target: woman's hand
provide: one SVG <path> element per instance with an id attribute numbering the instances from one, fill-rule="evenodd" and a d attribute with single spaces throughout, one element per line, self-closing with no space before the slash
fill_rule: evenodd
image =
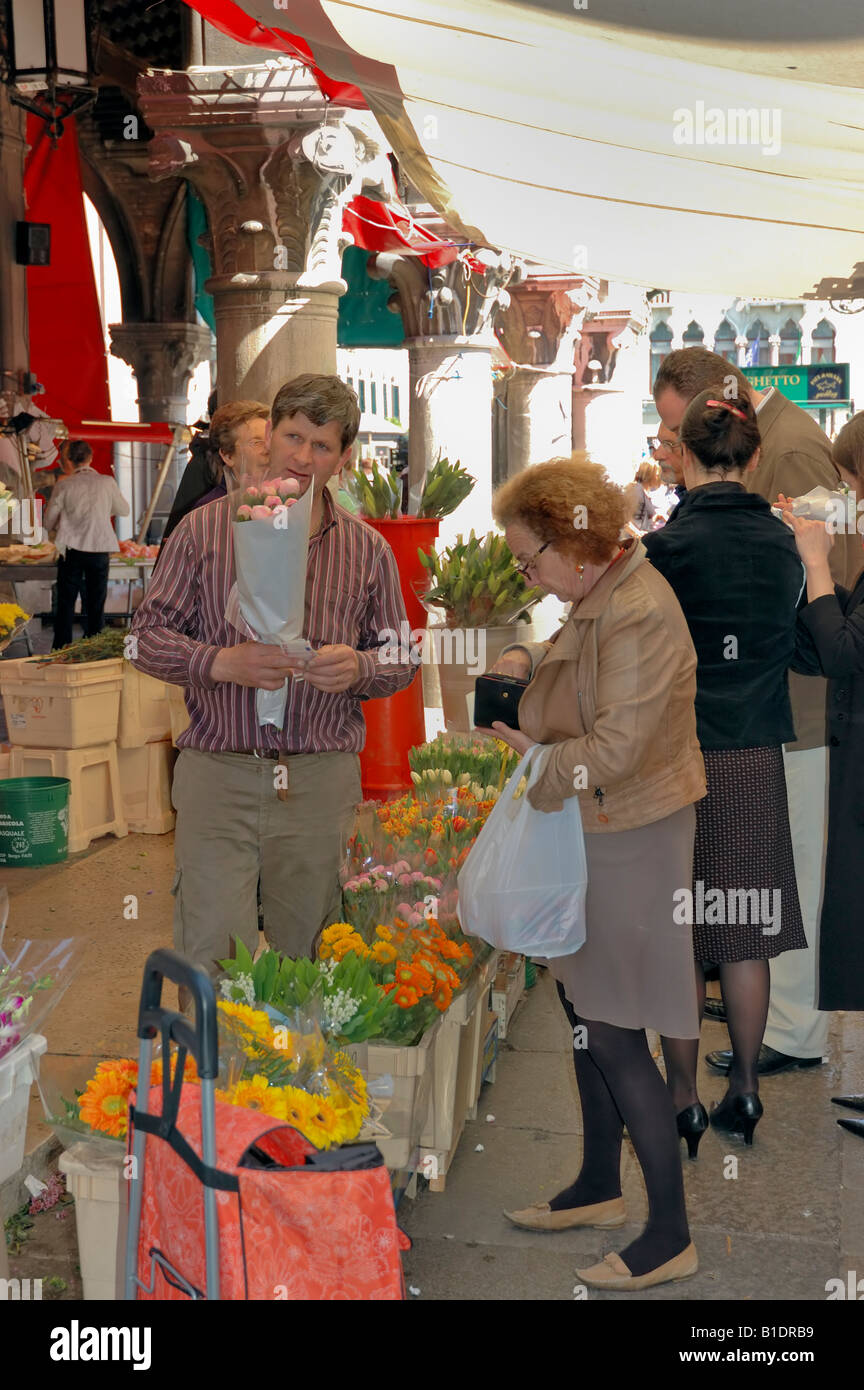
<path id="1" fill-rule="evenodd" d="M 519 679 L 529 679 L 532 671 L 532 661 L 528 653 L 514 650 L 501 656 L 496 663 L 487 674 L 505 675 Z"/>
<path id="2" fill-rule="evenodd" d="M 800 556 L 806 568 L 821 567 L 827 564 L 829 554 L 835 538 L 825 522 L 795 516 L 792 511 L 792 500 L 779 493 L 777 505 L 783 510 L 784 520 L 793 532 Z"/>
<path id="3" fill-rule="evenodd" d="M 501 722 L 494 722 L 491 729 L 476 727 L 475 732 L 484 735 L 498 738 L 516 751 L 521 757 L 535 744 L 534 740 L 520 730 L 515 730 Z"/>

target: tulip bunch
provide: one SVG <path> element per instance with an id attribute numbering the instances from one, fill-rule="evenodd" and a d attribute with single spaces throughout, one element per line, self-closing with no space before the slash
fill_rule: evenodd
<path id="1" fill-rule="evenodd" d="M 246 486 L 235 498 L 235 519 L 239 522 L 251 520 L 271 520 L 290 509 L 298 500 L 300 489 L 298 481 L 293 478 L 278 478 L 264 481 L 258 484 Z"/>

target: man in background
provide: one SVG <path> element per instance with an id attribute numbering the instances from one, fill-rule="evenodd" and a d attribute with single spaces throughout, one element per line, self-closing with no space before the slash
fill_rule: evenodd
<path id="1" fill-rule="evenodd" d="M 117 539 L 111 522 L 112 516 L 128 516 L 130 507 L 112 476 L 98 473 L 91 467 L 92 449 L 86 441 L 72 440 L 65 452 L 71 472 L 61 477 L 55 485 L 44 515 L 44 528 L 49 531 L 56 529 L 55 544 L 59 553 L 53 650 L 72 642 L 75 603 L 82 594 L 85 636 L 93 636 L 102 631 L 111 552 L 117 549 Z"/>
<path id="2" fill-rule="evenodd" d="M 783 748 L 797 884 L 808 948 L 784 953 L 771 962 L 771 999 L 764 1043 L 757 1066 L 761 1075 L 820 1065 L 827 1041 L 829 1015 L 815 1009 L 818 931 L 823 883 L 827 808 L 827 681 L 790 672 L 789 687 L 797 739 Z M 745 487 L 775 504 L 780 493 L 793 499 L 819 486 L 835 491 L 841 483 L 826 435 L 808 414 L 773 388 L 758 392 L 739 369 L 706 348 L 694 347 L 671 352 L 662 362 L 653 386 L 655 403 L 665 429 L 676 435 L 689 402 L 703 390 L 716 389 L 722 401 L 725 379 L 734 378 L 738 392 L 749 395 L 757 415 L 762 442 L 759 464 L 745 478 Z M 829 560 L 835 582 L 849 586 L 860 568 L 860 548 L 857 536 L 837 535 Z M 714 1069 L 728 1074 L 731 1051 L 709 1053 L 708 1062 Z"/>

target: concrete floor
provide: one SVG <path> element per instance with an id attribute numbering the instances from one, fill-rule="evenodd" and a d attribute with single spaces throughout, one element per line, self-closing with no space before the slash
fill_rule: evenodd
<path id="1" fill-rule="evenodd" d="M 549 977 L 541 971 L 500 1051 L 495 1084 L 483 1088 L 477 1121 L 468 1124 L 442 1194 L 424 1190 L 416 1201 L 401 1203 L 398 1218 L 415 1245 L 405 1259 L 406 1278 L 420 1300 L 573 1300 L 577 1270 L 628 1244 L 645 1224 L 647 1205 L 641 1174 L 629 1143 L 625 1138 L 622 1184 L 630 1222 L 620 1230 L 534 1233 L 514 1228 L 501 1213 L 548 1199 L 575 1178 L 579 1165 L 581 1118 L 569 1052 L 571 1036 Z M 830 1061 L 821 1068 L 764 1079 L 761 1090 L 765 1112 L 752 1146 L 709 1130 L 694 1164 L 683 1157 L 688 1213 L 702 1268 L 694 1278 L 641 1293 L 646 1300 L 825 1300 L 825 1281 L 854 1269 L 864 1275 L 864 1142 L 838 1128 L 836 1118 L 845 1113 L 829 1103 L 832 1094 L 864 1090 L 864 1016 L 836 1015 L 830 1043 Z M 725 1092 L 725 1079 L 708 1072 L 700 1061 L 700 1096 L 707 1106 Z M 728 1045 L 724 1025 L 708 1021 L 703 1028 L 703 1051 Z M 634 1295 L 590 1291 L 589 1300 L 629 1301 Z"/>
<path id="2" fill-rule="evenodd" d="M 629 1243 L 645 1219 L 646 1201 L 639 1169 L 625 1140 L 624 1189 L 631 1224 L 615 1232 L 529 1233 L 510 1226 L 501 1212 L 553 1196 L 578 1170 L 581 1121 L 569 1053 L 571 1036 L 548 977 L 541 971 L 501 1049 L 496 1082 L 483 1090 L 478 1120 L 467 1126 L 443 1193 L 424 1192 L 399 1206 L 399 1221 L 415 1242 L 405 1261 L 407 1282 L 426 1300 L 571 1300 L 577 1283 L 575 1269 Z M 864 1269 L 864 1142 L 839 1130 L 830 1095 L 864 1089 L 864 1015 L 835 1016 L 826 1066 L 764 1080 L 762 1094 L 766 1112 L 752 1148 L 709 1131 L 696 1164 L 683 1160 L 691 1225 L 702 1263 L 698 1276 L 639 1296 L 658 1300 L 824 1300 L 826 1280 Z M 171 943 L 173 836 L 109 837 L 62 866 L 5 872 L 11 900 L 8 939 L 75 935 L 86 943 L 81 971 L 46 1024 L 45 1076 L 70 1095 L 103 1057 L 135 1055 L 134 1033 L 142 968 L 150 950 Z M 67 1280 L 66 1298 L 78 1296 L 71 1222 L 46 1212 L 12 1269 L 13 1274 L 59 1273 Z M 52 1159 L 38 1097 L 31 1104 L 26 1172 L 43 1175 Z M 700 1066 L 701 1099 L 707 1104 L 723 1095 L 725 1082 Z M 709 1021 L 704 1028 L 704 1050 L 727 1044 L 724 1026 Z M 138 899 L 138 919 L 124 917 L 124 900 L 133 893 Z M 627 1294 L 589 1294 L 590 1298 L 627 1299 Z M 729 1154 L 737 1160 L 737 1178 L 730 1174 Z"/>

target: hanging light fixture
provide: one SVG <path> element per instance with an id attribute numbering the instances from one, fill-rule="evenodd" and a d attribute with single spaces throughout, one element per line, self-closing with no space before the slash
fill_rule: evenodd
<path id="1" fill-rule="evenodd" d="M 7 43 L 5 79 L 12 102 L 43 118 L 55 146 L 62 133 L 64 120 L 91 103 L 96 94 L 91 84 L 91 62 L 88 19 L 88 0 L 1 0 L 5 14 Z"/>

